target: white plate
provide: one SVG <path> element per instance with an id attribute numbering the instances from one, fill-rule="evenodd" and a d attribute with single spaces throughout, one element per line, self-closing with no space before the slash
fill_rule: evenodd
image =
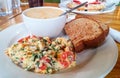
<path id="1" fill-rule="evenodd" d="M 116 8 L 115 4 L 114 6 L 113 6 L 109 8 L 104 11 L 93 11 L 95 12 L 91 11 L 81 11 L 75 10 L 72 12 L 79 14 L 84 14 L 89 15 L 100 14 L 113 12 Z M 59 7 L 65 10 L 68 10 L 69 8 L 68 9 L 66 5 L 67 5 L 68 2 L 69 4 L 69 1 L 65 1 L 65 2 L 59 4 Z M 104 4 L 107 5 L 109 4 Z"/>
<path id="2" fill-rule="evenodd" d="M 9 46 L 15 42 L 20 38 L 29 34 L 26 31 L 25 27 L 23 23 L 20 23 L 10 27 L 0 32 L 0 78 L 97 78 L 106 76 L 112 69 L 116 63 L 118 55 L 118 50 L 116 45 L 112 38 L 109 35 L 106 39 L 104 43 L 100 46 L 98 48 L 85 50 L 78 54 L 77 55 L 77 66 L 74 68 L 70 70 L 62 72 L 60 72 L 50 75 L 44 75 L 31 72 L 26 71 L 12 63 L 8 56 L 5 53 L 5 49 Z"/>

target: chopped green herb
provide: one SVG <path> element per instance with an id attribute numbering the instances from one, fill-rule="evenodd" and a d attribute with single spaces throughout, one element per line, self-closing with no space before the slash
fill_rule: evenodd
<path id="1" fill-rule="evenodd" d="M 15 47 L 19 44 L 14 44 L 14 48 Z"/>
<path id="2" fill-rule="evenodd" d="M 14 56 L 16 54 L 11 53 L 11 56 Z"/>
<path id="3" fill-rule="evenodd" d="M 32 60 L 34 61 L 38 58 L 37 54 L 33 53 L 32 56 Z"/>
<path id="4" fill-rule="evenodd" d="M 19 49 L 23 51 L 24 51 L 24 48 Z"/>
<path id="5" fill-rule="evenodd" d="M 15 59 L 20 59 L 17 57 L 15 57 Z"/>
<path id="6" fill-rule="evenodd" d="M 43 57 L 43 54 L 41 53 L 37 55 L 39 56 L 38 57 L 39 59 Z"/>
<path id="7" fill-rule="evenodd" d="M 26 70 L 30 70 L 31 68 L 31 66 L 27 66 L 26 69 Z"/>
<path id="8" fill-rule="evenodd" d="M 45 39 L 42 40 L 45 42 L 47 42 L 47 40 Z"/>
<path id="9" fill-rule="evenodd" d="M 40 64 L 40 63 L 38 60 L 35 64 L 38 68 Z"/>
<path id="10" fill-rule="evenodd" d="M 32 42 L 36 42 L 36 40 L 32 40 Z"/>
<path id="11" fill-rule="evenodd" d="M 55 56 L 53 57 L 57 58 L 57 52 L 55 52 Z"/>
<path id="12" fill-rule="evenodd" d="M 51 67 L 47 67 L 47 73 L 52 73 L 52 68 Z"/>

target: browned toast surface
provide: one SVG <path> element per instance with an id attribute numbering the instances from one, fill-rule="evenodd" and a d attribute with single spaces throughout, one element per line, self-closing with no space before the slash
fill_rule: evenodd
<path id="1" fill-rule="evenodd" d="M 108 26 L 104 24 L 89 18 L 87 18 L 81 17 L 83 18 L 79 18 L 72 21 L 66 24 L 64 29 L 65 29 L 66 34 L 69 36 L 72 41 L 76 52 L 79 52 L 85 49 L 85 48 L 89 48 L 96 47 L 102 43 L 105 39 L 105 38 L 107 35 L 109 30 Z"/>

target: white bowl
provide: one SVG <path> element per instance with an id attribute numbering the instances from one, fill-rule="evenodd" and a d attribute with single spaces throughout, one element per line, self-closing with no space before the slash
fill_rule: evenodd
<path id="1" fill-rule="evenodd" d="M 22 14 L 24 23 L 28 30 L 28 32 L 29 30 L 31 34 L 38 36 L 43 36 L 54 37 L 58 36 L 63 29 L 66 22 L 66 15 L 59 16 L 54 18 L 42 19 L 34 18 L 30 17 L 25 14 L 26 12 L 32 9 L 39 8 L 37 9 L 42 8 L 51 8 L 60 10 L 64 12 L 66 12 L 62 9 L 57 7 L 49 7 L 45 6 L 47 7 L 37 7 L 26 9 L 25 12 L 24 10 Z"/>

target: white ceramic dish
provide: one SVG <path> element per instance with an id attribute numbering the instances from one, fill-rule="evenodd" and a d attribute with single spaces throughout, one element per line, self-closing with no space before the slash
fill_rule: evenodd
<path id="1" fill-rule="evenodd" d="M 66 22 L 67 17 L 66 15 L 58 16 L 59 12 L 58 14 L 54 14 L 56 16 L 54 17 L 53 15 L 53 13 L 57 13 L 56 11 L 60 12 L 61 13 L 66 12 L 62 9 L 57 7 L 48 6 L 44 6 L 46 7 L 37 7 L 29 8 L 25 10 L 22 12 L 23 20 L 24 23 L 26 27 L 30 32 L 31 34 L 39 36 L 44 36 L 55 37 L 62 31 L 64 26 Z M 43 16 L 43 18 L 35 18 L 37 14 L 38 17 L 39 15 L 39 13 L 36 14 L 36 12 L 41 12 L 40 17 Z M 54 18 L 49 18 L 47 17 L 49 16 L 52 15 Z M 43 11 L 39 9 L 41 9 L 46 9 Z M 30 15 L 30 16 L 27 14 L 28 12 Z M 50 15 L 48 15 L 49 13 Z"/>
<path id="2" fill-rule="evenodd" d="M 116 8 L 115 4 L 114 6 L 111 7 L 103 11 L 94 11 L 96 12 L 90 11 L 81 11 L 75 10 L 72 12 L 79 14 L 84 14 L 89 15 L 100 14 L 113 12 Z M 66 4 L 70 2 L 66 1 L 64 2 L 59 4 L 59 7 L 65 10 L 68 10 L 69 8 L 68 9 L 66 5 L 68 5 Z M 109 4 L 104 4 L 107 5 Z"/>
<path id="3" fill-rule="evenodd" d="M 118 50 L 116 45 L 112 38 L 109 36 L 108 36 L 103 44 L 97 48 L 93 49 L 84 50 L 84 51 L 78 54 L 77 55 L 77 66 L 74 68 L 68 71 L 60 72 L 50 75 L 44 75 L 31 72 L 27 71 L 26 71 L 12 63 L 8 56 L 4 54 L 6 53 L 4 52 L 6 48 L 15 42 L 20 38 L 24 36 L 28 35 L 28 34 L 23 23 L 20 23 L 10 27 L 0 32 L 0 78 L 97 78 L 106 76 L 112 69 L 116 63 L 118 56 Z M 64 34 L 63 36 L 65 36 Z"/>

